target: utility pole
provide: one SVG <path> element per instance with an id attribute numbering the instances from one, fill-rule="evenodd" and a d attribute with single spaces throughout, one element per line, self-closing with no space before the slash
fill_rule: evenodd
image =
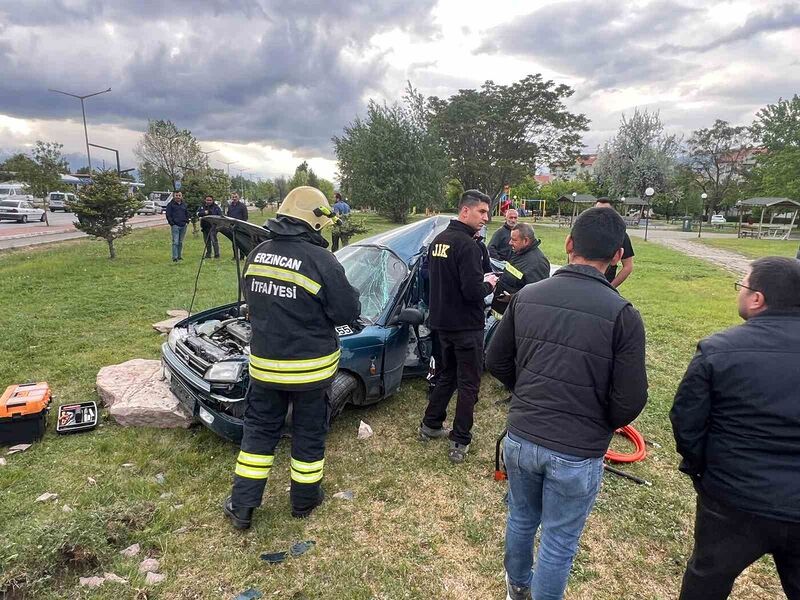
<path id="1" fill-rule="evenodd" d="M 110 86 L 108 89 L 85 95 L 78 95 L 59 90 L 49 89 L 49 91 L 62 94 L 80 99 L 82 112 L 86 146 L 88 166 L 89 168 L 89 177 L 91 177 L 92 172 L 91 157 L 89 147 L 90 145 L 88 141 L 88 131 L 86 122 L 86 118 L 84 100 L 91 97 L 106 93 L 111 91 Z"/>
<path id="2" fill-rule="evenodd" d="M 116 161 L 118 177 L 121 175 L 119 153 L 117 149 L 112 148 L 96 144 L 91 143 L 87 144 L 90 146 L 108 150 L 114 152 L 116 157 Z"/>

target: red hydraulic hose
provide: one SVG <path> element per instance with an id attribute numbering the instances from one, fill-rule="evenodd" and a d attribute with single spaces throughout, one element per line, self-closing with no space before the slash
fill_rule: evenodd
<path id="1" fill-rule="evenodd" d="M 606 452 L 605 457 L 609 461 L 617 463 L 631 463 L 640 461 L 645 459 L 646 455 L 646 447 L 644 438 L 636 429 L 629 425 L 616 430 L 616 433 L 625 437 L 631 441 L 635 447 L 634 453 L 623 453 L 614 451 L 610 449 Z"/>

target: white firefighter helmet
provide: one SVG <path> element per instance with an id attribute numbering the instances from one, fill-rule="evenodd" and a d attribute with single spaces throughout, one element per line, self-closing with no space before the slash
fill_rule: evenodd
<path id="1" fill-rule="evenodd" d="M 319 190 L 310 186 L 300 186 L 290 191 L 279 207 L 277 214 L 292 217 L 303 221 L 309 225 L 313 230 L 318 231 L 330 224 L 335 216 L 325 195 Z"/>

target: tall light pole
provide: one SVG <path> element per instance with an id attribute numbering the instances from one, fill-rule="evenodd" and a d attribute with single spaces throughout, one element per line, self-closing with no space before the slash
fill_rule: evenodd
<path id="1" fill-rule="evenodd" d="M 704 221 L 704 212 L 705 202 L 708 196 L 705 192 L 701 194 L 701 211 L 699 229 L 698 234 L 698 238 L 701 238 L 703 219 Z"/>
<path id="2" fill-rule="evenodd" d="M 204 151 L 200 150 L 200 152 L 206 156 L 206 169 L 208 169 L 208 155 L 215 153 L 219 151 L 219 149 L 213 149 L 215 150 L 208 151 Z"/>
<path id="3" fill-rule="evenodd" d="M 49 91 L 62 94 L 80 99 L 81 104 L 85 137 L 89 175 L 91 178 L 92 172 L 91 159 L 88 138 L 88 130 L 87 128 L 85 111 L 84 100 L 91 97 L 106 93 L 111 91 L 110 86 L 108 89 L 85 95 L 78 95 L 59 90 L 49 89 Z"/>
<path id="4" fill-rule="evenodd" d="M 241 179 L 241 189 L 242 193 L 241 198 L 243 202 L 245 199 L 245 190 L 244 179 L 242 175 L 242 173 L 249 171 L 249 169 L 243 168 L 245 169 L 239 168 L 236 169 L 239 171 L 239 175 Z"/>
<path id="5" fill-rule="evenodd" d="M 648 235 L 649 222 L 650 212 L 650 206 L 651 200 L 654 194 L 654 190 L 651 186 L 645 189 L 645 195 L 648 203 L 647 206 L 647 213 L 646 226 L 644 240 L 647 241 Z"/>
<path id="6" fill-rule="evenodd" d="M 119 156 L 119 151 L 116 149 L 96 144 L 90 143 L 89 146 L 95 147 L 108 150 L 114 152 L 116 157 L 116 161 L 118 177 L 122 176 L 121 175 Z"/>

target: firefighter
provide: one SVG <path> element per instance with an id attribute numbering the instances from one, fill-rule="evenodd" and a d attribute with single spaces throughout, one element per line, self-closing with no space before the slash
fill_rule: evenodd
<path id="1" fill-rule="evenodd" d="M 341 352 L 334 326 L 357 323 L 360 313 L 359 293 L 348 282 L 343 268 L 332 253 L 326 250 L 327 244 L 320 232 L 335 217 L 323 193 L 313 187 L 303 186 L 294 189 L 287 195 L 274 218 L 268 221 L 269 239 L 255 248 L 247 258 L 242 281 L 252 328 L 249 362 L 250 383 L 247 394 L 243 437 L 236 464 L 232 494 L 224 502 L 224 513 L 238 530 L 250 528 L 253 510 L 260 505 L 289 405 L 292 409 L 291 487 L 290 494 L 292 517 L 305 518 L 323 501 L 322 481 L 324 468 L 325 442 L 330 414 L 329 388 L 337 372 Z"/>

